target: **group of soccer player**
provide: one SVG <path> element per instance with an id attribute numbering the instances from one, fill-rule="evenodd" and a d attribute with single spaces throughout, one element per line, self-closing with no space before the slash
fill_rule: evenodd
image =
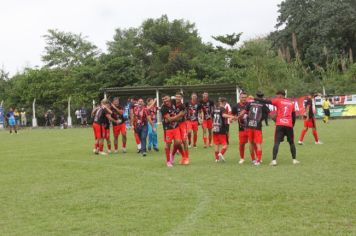
<path id="1" fill-rule="evenodd" d="M 259 166 L 262 162 L 262 144 L 263 140 L 262 129 L 262 123 L 270 112 L 268 104 L 273 105 L 276 110 L 274 120 L 276 124 L 272 160 L 271 165 L 275 166 L 280 143 L 286 138 L 289 144 L 293 164 L 298 164 L 296 157 L 296 149 L 294 141 L 294 125 L 296 121 L 295 105 L 293 101 L 285 97 L 285 91 L 278 91 L 274 99 L 265 99 L 263 93 L 258 92 L 255 97 L 249 96 L 244 92 L 240 93 L 240 102 L 231 109 L 225 97 L 221 97 L 215 102 L 209 99 L 209 94 L 204 92 L 200 101 L 194 92 L 189 101 L 184 103 L 182 94 L 178 91 L 174 96 L 166 95 L 162 96 L 162 106 L 158 109 L 156 99 L 147 99 L 147 105 L 142 98 L 131 100 L 130 117 L 124 117 L 124 108 L 120 105 L 118 97 L 111 102 L 104 98 L 93 111 L 94 122 L 93 127 L 95 139 L 94 153 L 106 155 L 107 153 L 102 150 L 106 139 L 108 152 L 111 152 L 110 129 L 110 123 L 112 124 L 114 140 L 114 152 L 118 152 L 118 137 L 122 133 L 122 151 L 126 152 L 126 122 L 128 118 L 134 130 L 138 153 L 147 156 L 147 136 L 149 140 L 148 150 L 151 150 L 152 144 L 155 151 L 159 151 L 157 145 L 157 113 L 160 109 L 164 136 L 166 163 L 167 167 L 172 167 L 177 153 L 181 156 L 180 165 L 188 165 L 190 161 L 189 156 L 189 147 L 197 148 L 198 128 L 201 123 L 203 131 L 203 140 L 204 148 L 214 147 L 215 162 L 225 161 L 224 156 L 229 146 L 229 124 L 234 121 L 238 122 L 239 153 L 240 157 L 239 164 L 243 164 L 245 160 L 245 145 L 249 143 L 250 156 L 253 164 Z M 306 112 L 304 118 L 304 128 L 298 143 L 303 145 L 303 139 L 308 128 L 312 128 L 316 144 L 321 144 L 317 136 L 314 113 L 312 109 L 312 96 L 306 100 Z"/>

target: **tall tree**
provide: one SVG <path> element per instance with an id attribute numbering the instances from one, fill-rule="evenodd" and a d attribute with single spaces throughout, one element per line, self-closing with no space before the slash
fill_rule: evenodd
<path id="1" fill-rule="evenodd" d="M 48 34 L 44 35 L 45 40 L 46 44 L 45 48 L 45 52 L 42 59 L 47 67 L 52 68 L 65 68 L 80 65 L 91 61 L 97 56 L 99 52 L 97 49 L 97 47 L 90 42 L 84 37 L 80 34 L 75 34 L 68 32 L 64 32 L 54 29 L 48 30 Z"/>
<path id="2" fill-rule="evenodd" d="M 284 51 L 288 51 L 293 48 L 292 54 L 296 57 L 300 57 L 304 64 L 314 67 L 317 66 L 325 66 L 335 58 L 344 59 L 354 57 L 356 52 L 356 5 L 354 0 L 285 0 L 279 6 L 279 12 L 278 23 L 276 26 L 277 30 L 271 34 L 271 38 L 277 47 Z"/>

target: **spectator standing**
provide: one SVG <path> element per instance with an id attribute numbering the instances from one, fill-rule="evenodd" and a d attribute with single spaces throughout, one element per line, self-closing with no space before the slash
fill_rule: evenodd
<path id="1" fill-rule="evenodd" d="M 21 125 L 22 127 L 26 127 L 27 125 L 27 119 L 26 115 L 27 115 L 25 110 L 26 109 L 22 108 L 20 113 L 21 119 Z"/>

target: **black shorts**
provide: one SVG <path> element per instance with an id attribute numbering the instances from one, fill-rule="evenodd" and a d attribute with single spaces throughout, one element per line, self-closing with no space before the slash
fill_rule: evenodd
<path id="1" fill-rule="evenodd" d="M 283 142 L 285 136 L 287 137 L 287 141 L 290 143 L 294 143 L 294 131 L 292 127 L 282 126 L 276 126 L 275 133 L 275 142 Z"/>
<path id="2" fill-rule="evenodd" d="M 330 110 L 328 109 L 324 109 L 324 112 L 325 116 L 330 116 Z"/>

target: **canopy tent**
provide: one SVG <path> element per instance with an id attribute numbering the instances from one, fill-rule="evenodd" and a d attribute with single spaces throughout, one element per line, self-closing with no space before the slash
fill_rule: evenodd
<path id="1" fill-rule="evenodd" d="M 236 94 L 236 99 L 235 103 L 239 101 L 239 95 L 241 90 L 239 86 L 234 84 L 210 84 L 208 85 L 190 85 L 168 86 L 140 86 L 124 87 L 102 88 L 100 91 L 104 93 L 104 97 L 114 94 L 116 96 L 121 96 L 119 97 L 126 96 L 144 97 L 151 96 L 156 97 L 157 101 L 157 106 L 160 106 L 160 96 L 164 94 L 174 95 L 177 91 L 181 91 L 185 96 L 189 96 L 192 92 L 201 93 L 206 91 L 211 95 Z"/>

